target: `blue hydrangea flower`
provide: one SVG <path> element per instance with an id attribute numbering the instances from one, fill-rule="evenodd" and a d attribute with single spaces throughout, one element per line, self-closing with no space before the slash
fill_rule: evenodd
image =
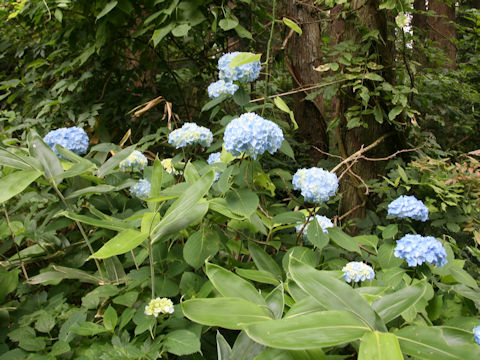
<path id="1" fill-rule="evenodd" d="M 423 202 L 417 199 L 413 196 L 403 196 L 405 195 L 399 197 L 388 205 L 388 216 L 394 216 L 400 218 L 410 218 L 424 222 L 428 220 L 429 212 L 428 208 L 423 204 Z"/>
<path id="2" fill-rule="evenodd" d="M 407 261 L 408 265 L 414 267 L 425 262 L 436 265 L 440 267 L 447 263 L 447 255 L 445 249 L 441 243 L 433 237 L 429 236 L 424 237 L 420 235 L 408 234 L 398 240 L 394 252 L 394 257 L 402 258 Z"/>
<path id="3" fill-rule="evenodd" d="M 131 195 L 136 197 L 140 199 L 147 199 L 149 196 L 151 185 L 149 181 L 145 179 L 142 179 L 134 185 L 130 187 L 130 191 Z"/>
<path id="4" fill-rule="evenodd" d="M 221 80 L 230 81 L 238 81 L 242 83 L 246 83 L 255 81 L 258 77 L 260 73 L 261 67 L 260 62 L 256 61 L 248 63 L 232 68 L 230 68 L 230 62 L 241 52 L 234 52 L 230 53 L 227 53 L 220 57 L 219 62 L 218 60 L 219 77 Z"/>
<path id="5" fill-rule="evenodd" d="M 210 98 L 214 99 L 226 94 L 227 95 L 232 96 L 239 88 L 239 86 L 235 84 L 230 81 L 219 80 L 219 81 L 212 83 L 208 86 L 208 94 Z"/>
<path id="6" fill-rule="evenodd" d="M 213 163 L 221 162 L 221 152 L 218 152 L 210 154 L 207 160 L 207 163 L 210 165 L 215 164 Z M 216 182 L 219 178 L 221 174 L 220 172 L 215 172 L 214 182 L 215 180 Z"/>
<path id="7" fill-rule="evenodd" d="M 342 268 L 344 280 L 348 282 L 358 282 L 362 281 L 369 280 L 369 281 L 374 279 L 375 275 L 374 271 L 372 267 L 362 262 L 348 262 L 346 266 Z"/>
<path id="8" fill-rule="evenodd" d="M 87 151 L 89 143 L 89 139 L 87 134 L 82 128 L 76 127 L 71 127 L 69 128 L 61 128 L 54 130 L 50 131 L 43 139 L 46 144 L 50 146 L 57 155 L 60 156 L 56 150 L 54 145 L 58 144 L 71 151 L 79 155 L 85 154 Z"/>
<path id="9" fill-rule="evenodd" d="M 174 145 L 177 149 L 185 146 L 194 144 L 198 144 L 204 147 L 210 146 L 213 140 L 213 135 L 211 131 L 207 128 L 198 125 L 194 123 L 185 123 L 181 128 L 173 131 L 169 134 L 168 140 L 169 144 Z"/>
<path id="10" fill-rule="evenodd" d="M 300 190 L 303 197 L 304 197 L 305 201 L 320 204 L 326 201 L 331 197 L 334 196 L 338 188 L 338 179 L 335 173 L 332 173 L 321 168 L 312 167 L 308 169 L 304 168 L 297 170 L 292 179 L 293 188 L 296 190 Z"/>
<path id="11" fill-rule="evenodd" d="M 334 225 L 331 220 L 327 217 L 319 215 L 315 215 L 315 217 L 317 221 L 322 229 L 322 230 L 325 234 L 329 233 L 327 229 L 333 227 Z M 307 232 L 309 226 L 311 222 L 311 219 L 308 224 L 303 228 L 302 234 L 305 241 L 308 241 Z M 297 224 L 295 227 L 297 233 L 302 230 L 303 225 L 304 227 L 304 222 L 300 222 L 298 226 Z"/>
<path id="12" fill-rule="evenodd" d="M 147 158 L 139 151 L 138 150 L 134 150 L 128 157 L 119 163 L 119 167 L 120 169 L 125 171 L 132 170 L 139 170 L 139 171 L 143 170 L 145 166 L 147 166 L 148 162 Z"/>
<path id="13" fill-rule="evenodd" d="M 226 127 L 224 135 L 225 150 L 235 156 L 239 156 L 244 152 L 255 159 L 260 155 L 267 151 L 273 154 L 280 148 L 284 138 L 283 133 L 279 126 L 273 122 L 265 119 L 254 113 L 246 113 L 232 120 Z"/>
<path id="14" fill-rule="evenodd" d="M 474 335 L 475 342 L 480 345 L 480 326 L 478 326 L 472 330 Z"/>

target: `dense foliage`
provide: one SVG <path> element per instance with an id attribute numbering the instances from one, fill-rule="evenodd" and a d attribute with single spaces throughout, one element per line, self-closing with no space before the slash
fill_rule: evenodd
<path id="1" fill-rule="evenodd" d="M 223 360 L 392 359 L 480 359 L 480 155 L 473 131 L 479 130 L 479 60 L 480 12 L 461 2 L 457 7 L 456 69 L 447 68 L 442 48 L 406 28 L 408 14 L 424 14 L 409 1 L 306 1 L 322 29 L 322 64 L 308 64 L 311 72 L 325 74 L 319 84 L 300 85 L 285 50 L 291 37 L 304 37 L 307 24 L 282 15 L 288 2 L 182 0 L 112 1 L 64 0 L 0 1 L 2 55 L 0 59 L 0 152 L 2 220 L 0 227 L 0 324 L 0 359 L 216 359 Z M 303 120 L 293 111 L 292 95 L 304 94 L 304 101 L 325 106 L 330 153 L 317 162 L 311 158 L 312 145 L 300 133 Z M 361 130 L 387 130 L 347 154 L 341 136 L 355 130 L 353 139 L 362 139 Z M 382 31 L 370 28 L 358 18 L 369 8 L 388 19 Z M 357 167 L 382 162 L 375 177 L 361 178 Z M 371 153 L 386 143 L 396 142 L 396 151 L 383 158 Z M 396 61 L 386 65 L 382 46 L 391 41 Z M 364 202 L 344 205 L 349 186 Z M 333 32 L 340 23 L 350 38 L 338 42 Z M 361 219 L 350 216 L 359 208 L 365 210 Z"/>

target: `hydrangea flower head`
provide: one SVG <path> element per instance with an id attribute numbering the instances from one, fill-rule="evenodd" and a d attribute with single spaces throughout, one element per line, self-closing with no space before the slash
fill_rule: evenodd
<path id="1" fill-rule="evenodd" d="M 218 152 L 210 154 L 207 160 L 207 163 L 210 165 L 215 164 L 213 163 L 221 162 L 221 152 Z M 217 172 L 215 172 L 214 182 L 215 180 L 216 182 L 219 178 L 221 173 Z"/>
<path id="2" fill-rule="evenodd" d="M 141 179 L 134 185 L 130 187 L 130 193 L 134 196 L 140 199 L 147 199 L 149 196 L 151 185 L 149 181 L 145 179 Z"/>
<path id="3" fill-rule="evenodd" d="M 329 233 L 327 229 L 332 227 L 334 226 L 331 220 L 327 217 L 319 215 L 315 215 L 315 218 L 325 234 Z M 302 234 L 303 236 L 305 241 L 308 241 L 307 232 L 309 226 L 312 220 L 310 220 L 308 224 L 304 227 L 304 222 L 299 223 L 299 225 L 296 225 L 295 228 L 297 233 L 302 230 L 302 226 L 303 228 Z"/>
<path id="4" fill-rule="evenodd" d="M 433 237 L 429 236 L 424 237 L 416 234 L 407 234 L 398 241 L 394 250 L 394 256 L 406 260 L 409 266 L 415 267 L 415 266 L 420 265 L 425 262 L 441 267 L 447 263 L 447 255 L 445 249 L 441 243 Z"/>
<path id="5" fill-rule="evenodd" d="M 158 317 L 159 314 L 172 314 L 174 311 L 173 303 L 170 299 L 166 298 L 160 298 L 156 298 L 151 300 L 148 305 L 146 305 L 144 313 L 149 316 L 153 316 Z"/>
<path id="6" fill-rule="evenodd" d="M 372 267 L 362 262 L 350 262 L 345 265 L 342 270 L 344 273 L 343 277 L 345 281 L 350 282 L 358 282 L 362 281 L 369 280 L 369 281 L 374 279 L 375 275 L 374 271 Z"/>
<path id="7" fill-rule="evenodd" d="M 300 190 L 303 197 L 304 197 L 305 201 L 320 204 L 326 201 L 331 197 L 334 196 L 338 188 L 339 183 L 336 174 L 320 168 L 313 167 L 308 169 L 304 168 L 297 170 L 292 179 L 293 188 L 296 190 Z"/>
<path id="8" fill-rule="evenodd" d="M 212 132 L 208 129 L 204 127 L 198 125 L 194 123 L 185 123 L 181 128 L 173 131 L 169 135 L 168 140 L 169 144 L 174 145 L 177 149 L 185 146 L 194 144 L 198 144 L 204 147 L 210 146 L 213 140 L 213 136 Z"/>
<path id="9" fill-rule="evenodd" d="M 128 157 L 119 163 L 119 168 L 124 171 L 133 170 L 133 169 L 141 171 L 148 164 L 148 160 L 147 159 L 140 151 L 136 150 L 134 150 Z"/>
<path id="10" fill-rule="evenodd" d="M 472 329 L 474 336 L 475 342 L 480 345 L 480 326 L 475 327 L 473 330 Z"/>
<path id="11" fill-rule="evenodd" d="M 428 208 L 423 204 L 423 202 L 417 199 L 413 196 L 406 196 L 404 195 L 399 197 L 388 205 L 388 216 L 394 216 L 400 218 L 410 218 L 424 222 L 428 220 L 429 212 Z"/>
<path id="12" fill-rule="evenodd" d="M 161 164 L 166 172 L 170 174 L 176 175 L 180 174 L 179 173 L 174 166 L 172 159 L 173 158 L 166 158 L 161 161 Z"/>
<path id="13" fill-rule="evenodd" d="M 232 120 L 226 127 L 224 135 L 225 150 L 235 156 L 239 156 L 244 152 L 255 159 L 260 155 L 267 151 L 273 154 L 280 148 L 284 138 L 283 133 L 279 126 L 273 122 L 265 119 L 254 113 L 246 113 Z"/>
<path id="14" fill-rule="evenodd" d="M 82 128 L 76 127 L 70 127 L 68 128 L 61 128 L 53 130 L 46 134 L 43 140 L 46 144 L 50 146 L 55 153 L 60 156 L 55 148 L 55 145 L 58 144 L 71 151 L 78 155 L 85 154 L 87 151 L 89 143 L 89 139 L 87 134 Z"/>
<path id="15" fill-rule="evenodd" d="M 208 87 L 208 94 L 211 99 L 214 99 L 219 97 L 223 95 L 227 95 L 232 96 L 239 88 L 239 86 L 235 84 L 230 81 L 219 80 L 210 84 Z"/>
<path id="16" fill-rule="evenodd" d="M 248 63 L 232 68 L 230 68 L 230 62 L 241 52 L 233 52 L 231 53 L 227 53 L 221 56 L 218 62 L 219 76 L 220 80 L 231 81 L 238 81 L 242 83 L 246 83 L 255 81 L 258 77 L 260 73 L 261 67 L 260 62 L 256 61 Z"/>

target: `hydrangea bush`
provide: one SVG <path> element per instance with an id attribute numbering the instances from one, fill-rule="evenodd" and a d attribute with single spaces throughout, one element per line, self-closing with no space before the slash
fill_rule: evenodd
<path id="1" fill-rule="evenodd" d="M 212 358 L 229 359 L 357 358 L 361 360 L 387 359 L 480 359 L 478 308 L 478 282 L 464 267 L 464 261 L 454 253 L 457 244 L 451 236 L 412 235 L 412 231 L 430 235 L 428 208 L 413 197 L 400 197 L 375 213 L 379 225 L 372 231 L 353 235 L 342 230 L 343 221 L 333 200 L 342 197 L 336 173 L 319 167 L 303 168 L 288 150 L 290 131 L 283 121 L 274 123 L 253 112 L 256 105 L 247 102 L 229 116 L 219 117 L 224 104 L 217 104 L 207 128 L 190 122 L 171 132 L 164 128 L 159 141 L 169 155 L 159 154 L 152 163 L 132 148 L 103 143 L 91 148 L 89 155 L 60 160 L 52 146 L 52 135 L 45 136 L 45 144 L 33 131 L 28 138 L 29 149 L 15 146 L 1 152 L 0 161 L 5 170 L 3 202 L 15 202 L 4 209 L 8 219 L 1 235 L 12 232 L 11 251 L 2 253 L 0 277 L 5 284 L 25 283 L 18 287 L 6 286 L 0 292 L 0 302 L 10 324 L 5 328 L 7 355 L 16 358 L 31 356 L 77 358 Z M 233 55 L 222 57 L 220 72 L 225 81 L 254 81 L 261 65 L 251 63 L 232 70 L 228 65 Z M 64 147 L 82 155 L 77 142 L 88 150 L 88 138 L 70 129 Z M 25 216 L 9 215 L 26 204 L 33 204 Z M 278 120 L 280 115 L 265 106 L 264 116 Z M 197 144 L 205 148 L 208 158 L 198 148 L 178 149 Z M 402 223 L 403 217 L 422 221 Z M 214 140 L 212 130 L 223 135 Z M 312 227 L 312 218 L 319 224 Z"/>

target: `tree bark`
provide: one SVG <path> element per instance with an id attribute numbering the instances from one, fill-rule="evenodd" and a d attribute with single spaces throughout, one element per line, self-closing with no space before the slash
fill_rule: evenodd
<path id="1" fill-rule="evenodd" d="M 436 15 L 427 18 L 428 38 L 438 44 L 438 47 L 445 51 L 446 55 L 450 61 L 445 67 L 455 69 L 456 67 L 456 48 L 453 41 L 456 37 L 456 30 L 454 22 L 455 20 L 455 4 L 447 4 L 446 2 L 437 0 L 428 0 L 428 9 L 435 11 Z"/>
<path id="2" fill-rule="evenodd" d="M 322 45 L 321 31 L 319 23 L 321 14 L 315 5 L 313 0 L 298 2 L 295 0 L 288 0 L 286 7 L 286 12 L 288 17 L 297 21 L 300 25 L 303 31 L 301 36 L 295 33 L 288 41 L 289 69 L 294 80 L 297 86 L 301 87 L 317 84 L 321 82 L 321 74 L 313 70 L 313 67 L 320 65 L 322 62 L 321 44 Z M 305 95 L 312 91 L 302 93 L 294 94 L 294 111 L 296 120 L 299 126 L 298 133 L 300 139 L 325 151 L 328 151 L 327 118 L 325 103 L 321 95 L 310 101 L 305 100 Z M 315 163 L 324 156 L 312 148 L 310 154 Z"/>

